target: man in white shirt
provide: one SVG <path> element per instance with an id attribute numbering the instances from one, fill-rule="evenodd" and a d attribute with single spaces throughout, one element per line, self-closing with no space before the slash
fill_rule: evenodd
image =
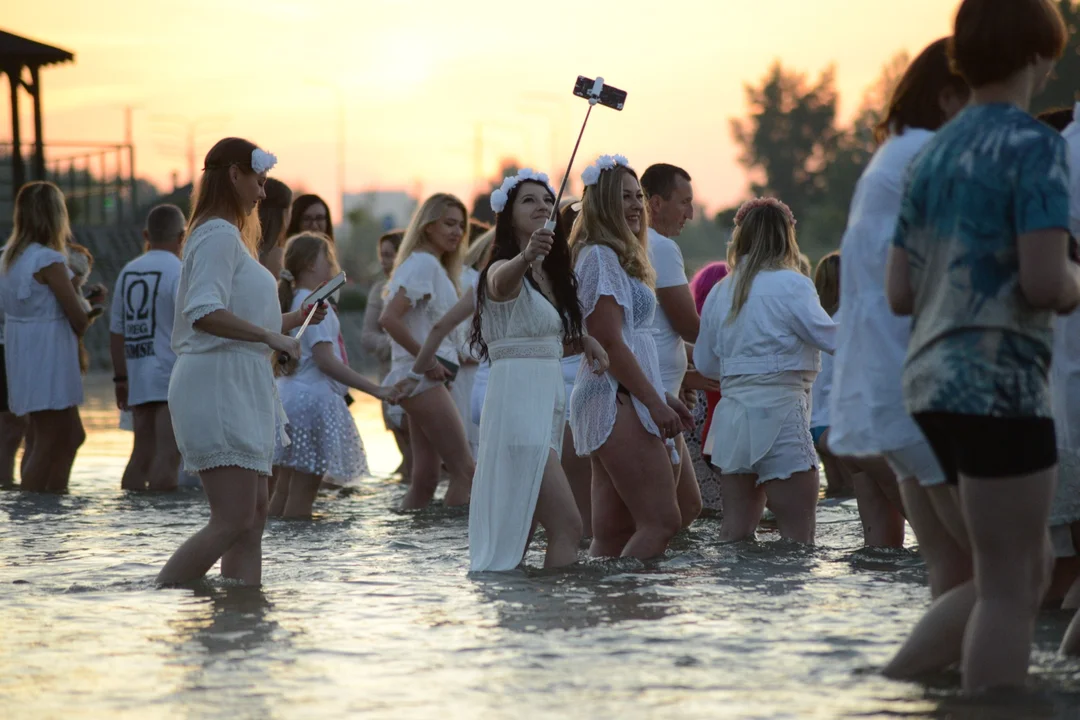
<path id="1" fill-rule="evenodd" d="M 148 251 L 124 266 L 118 278 L 112 301 L 110 320 L 110 349 L 115 375 L 114 380 L 117 404 L 121 410 L 131 409 L 135 434 L 133 451 L 122 480 L 122 489 L 136 490 L 171 491 L 177 489 L 180 461 L 167 402 L 169 382 L 176 356 L 171 347 L 176 293 L 181 270 L 180 256 L 186 221 L 180 209 L 172 205 L 160 205 L 150 210 L 143 233 Z"/>
<path id="2" fill-rule="evenodd" d="M 696 341 L 700 321 L 685 272 L 681 250 L 673 239 L 680 234 L 686 222 L 693 218 L 693 194 L 690 175 L 684 170 L 673 165 L 660 163 L 651 166 L 641 175 L 641 185 L 647 199 L 649 223 L 649 256 L 656 273 L 656 294 L 658 305 L 652 330 L 657 347 L 662 380 L 666 392 L 676 397 L 680 396 L 688 371 L 688 344 Z M 681 434 L 676 441 L 680 461 L 675 470 L 679 503 L 685 528 L 699 515 L 701 508 L 700 490 L 685 440 Z"/>

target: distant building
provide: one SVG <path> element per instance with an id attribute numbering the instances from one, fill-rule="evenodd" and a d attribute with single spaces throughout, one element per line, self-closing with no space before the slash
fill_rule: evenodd
<path id="1" fill-rule="evenodd" d="M 405 191 L 383 191 L 377 190 L 360 193 L 344 193 L 342 200 L 344 214 L 343 225 L 348 228 L 348 217 L 351 212 L 361 209 L 380 224 L 384 231 L 396 228 L 405 228 L 417 207 L 417 200 Z"/>

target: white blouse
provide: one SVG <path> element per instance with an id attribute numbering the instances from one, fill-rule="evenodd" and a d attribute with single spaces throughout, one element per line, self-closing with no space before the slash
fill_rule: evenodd
<path id="1" fill-rule="evenodd" d="M 387 285 L 386 302 L 390 303 L 400 290 L 403 290 L 412 307 L 404 316 L 403 321 L 410 334 L 418 343 L 423 344 L 437 321 L 456 304 L 459 298 L 454 285 L 439 259 L 429 253 L 417 251 L 408 256 L 394 271 Z M 392 369 L 396 371 L 410 370 L 416 358 L 403 347 L 391 338 Z M 457 342 L 460 338 L 455 333 L 450 333 L 437 350 L 437 356 L 458 363 Z"/>
<path id="2" fill-rule="evenodd" d="M 919 129 L 906 129 L 902 135 L 892 137 L 877 151 L 857 184 L 841 249 L 840 305 L 845 311 L 840 327 L 830 402 L 830 449 L 839 455 L 868 456 L 905 448 L 924 442 L 922 434 L 904 408 L 901 377 L 910 335 L 910 318 L 897 317 L 888 306 L 884 287 L 887 258 L 900 210 L 908 166 L 934 133 Z"/>
<path id="3" fill-rule="evenodd" d="M 837 327 L 821 305 L 815 287 L 809 279 L 795 270 L 761 270 L 754 278 L 745 303 L 733 322 L 726 322 L 733 308 L 733 294 L 737 272 L 725 278 L 711 290 L 702 308 L 700 330 L 694 352 L 694 366 L 703 376 L 715 379 L 741 375 L 760 375 L 791 371 L 821 371 L 820 350 L 831 353 L 835 349 Z"/>

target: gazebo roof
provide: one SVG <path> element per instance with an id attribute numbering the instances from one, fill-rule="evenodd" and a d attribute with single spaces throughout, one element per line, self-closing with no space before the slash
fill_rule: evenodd
<path id="1" fill-rule="evenodd" d="M 37 67 L 60 63 L 73 61 L 74 56 L 71 52 L 0 30 L 0 68 L 14 64 L 24 66 Z"/>

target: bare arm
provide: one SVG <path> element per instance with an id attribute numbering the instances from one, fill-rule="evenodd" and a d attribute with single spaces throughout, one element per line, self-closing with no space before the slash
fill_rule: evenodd
<path id="1" fill-rule="evenodd" d="M 391 353 L 390 338 L 382 329 L 379 324 L 379 318 L 383 308 L 380 293 L 382 286 L 377 284 L 369 293 L 364 316 L 361 337 L 361 345 L 364 350 L 372 354 L 381 362 L 389 361 Z"/>
<path id="2" fill-rule="evenodd" d="M 67 267 L 62 262 L 57 262 L 41 269 L 35 277 L 49 287 L 56 297 L 75 334 L 80 337 L 84 335 L 91 322 L 69 276 Z"/>
<path id="3" fill-rule="evenodd" d="M 114 388 L 118 409 L 127 410 L 127 394 L 128 388 L 126 362 L 124 336 L 114 333 L 110 333 L 110 353 L 114 370 Z"/>
<path id="4" fill-rule="evenodd" d="M 890 248 L 887 265 L 885 282 L 886 296 L 892 311 L 899 316 L 910 316 L 914 309 L 914 294 L 911 284 L 909 258 L 906 250 L 894 246 Z"/>
<path id="5" fill-rule="evenodd" d="M 318 369 L 333 380 L 366 393 L 380 399 L 384 399 L 388 394 L 386 390 L 379 385 L 369 380 L 339 360 L 335 354 L 332 344 L 328 342 L 319 342 L 312 349 L 313 358 Z"/>
<path id="6" fill-rule="evenodd" d="M 1051 229 L 1035 231 L 1021 235 L 1018 239 L 1019 278 L 1020 290 L 1026 301 L 1034 308 L 1054 310 L 1061 313 L 1069 313 L 1080 301 L 1077 266 L 1067 260 L 1067 248 L 1068 236 L 1065 231 Z"/>
<path id="7" fill-rule="evenodd" d="M 511 260 L 502 260 L 492 264 L 487 276 L 487 291 L 493 301 L 505 301 L 517 297 L 530 264 L 540 256 L 548 254 L 553 244 L 554 232 L 541 227 L 533 233 L 525 249 Z"/>
<path id="8" fill-rule="evenodd" d="M 466 292 L 453 307 L 444 314 L 435 324 L 416 356 L 412 371 L 417 374 L 423 374 L 432 369 L 436 362 L 435 357 L 438 349 L 447 336 L 461 323 L 473 315 L 475 307 L 475 294 L 471 292 Z"/>
<path id="9" fill-rule="evenodd" d="M 407 352 L 415 357 L 420 353 L 421 345 L 412 335 L 404 323 L 404 316 L 412 307 L 404 288 L 401 288 L 385 306 L 379 320 L 380 325 L 392 339 L 404 348 Z"/>
<path id="10" fill-rule="evenodd" d="M 687 342 L 696 342 L 700 327 L 700 320 L 689 286 L 684 284 L 675 286 L 656 289 L 656 296 L 659 304 L 675 331 Z"/>

